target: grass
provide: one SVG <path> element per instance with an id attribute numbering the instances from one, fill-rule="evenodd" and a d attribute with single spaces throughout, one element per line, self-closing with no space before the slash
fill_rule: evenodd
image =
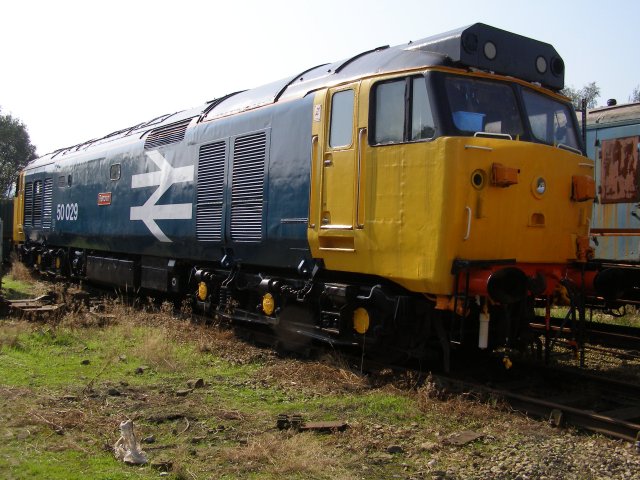
<path id="1" fill-rule="evenodd" d="M 1 294 L 6 298 L 10 300 L 30 298 L 35 297 L 46 292 L 46 287 L 43 283 L 36 282 L 28 268 L 23 264 L 12 257 L 11 269 L 2 277 L 2 290 Z"/>
<path id="2" fill-rule="evenodd" d="M 187 320 L 174 318 L 167 306 L 145 312 L 111 300 L 103 312 L 91 312 L 79 307 L 52 323 L 2 319 L 0 325 L 0 479 L 91 479 L 158 478 L 160 472 L 150 465 L 135 468 L 116 461 L 111 450 L 119 436 L 118 423 L 128 418 L 133 419 L 139 440 L 153 435 L 155 442 L 141 444 L 151 462 L 171 462 L 168 479 L 268 479 L 431 478 L 431 471 L 461 468 L 524 441 L 533 444 L 531 430 L 537 438 L 556 434 L 547 425 L 501 412 L 487 404 L 455 398 L 443 402 L 428 385 L 420 389 L 408 388 L 414 380 L 384 373 L 367 377 L 355 373 L 338 355 L 312 361 L 279 357 L 275 352 L 238 341 L 230 331 L 192 324 Z M 351 426 L 344 432 L 327 435 L 276 430 L 276 415 L 299 413 L 309 421 L 344 420 Z M 486 438 L 461 447 L 443 447 L 442 439 L 461 430 L 479 430 Z M 202 378 L 205 387 L 189 390 L 189 381 Z M 400 453 L 390 453 L 392 445 L 400 448 Z M 578 449 L 581 441 L 571 438 Z"/>
<path id="3" fill-rule="evenodd" d="M 229 332 L 194 325 L 159 312 L 144 314 L 119 304 L 111 305 L 109 326 L 87 321 L 87 312 L 74 312 L 54 325 L 5 319 L 0 326 L 0 422 L 4 422 L 0 435 L 5 440 L 0 449 L 0 478 L 157 478 L 158 472 L 151 467 L 128 467 L 117 462 L 108 449 L 117 441 L 119 421 L 132 417 L 140 437 L 155 435 L 156 443 L 144 446 L 153 460 L 169 459 L 173 465 L 170 478 L 355 478 L 361 467 L 353 451 L 335 456 L 335 450 L 349 443 L 362 432 L 357 425 L 362 423 L 388 425 L 398 422 L 419 421 L 420 412 L 411 396 L 399 390 L 371 388 L 365 380 L 330 358 L 323 363 L 279 358 L 274 352 L 238 342 Z M 276 416 L 282 413 L 302 413 L 309 420 L 347 420 L 355 425 L 345 433 L 326 436 L 311 433 L 299 434 L 275 429 Z M 179 397 L 176 392 L 187 389 L 188 380 L 203 378 L 207 385 Z M 395 461 L 386 461 L 378 469 L 382 478 L 399 468 Z"/>
<path id="4" fill-rule="evenodd" d="M 33 296 L 33 292 L 31 284 L 22 280 L 15 279 L 12 275 L 8 275 L 2 278 L 2 291 L 4 296 L 8 299 L 12 300 L 16 299 L 29 298 Z"/>

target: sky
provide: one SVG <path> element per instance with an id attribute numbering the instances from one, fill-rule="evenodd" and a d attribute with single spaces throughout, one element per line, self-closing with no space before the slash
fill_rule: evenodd
<path id="1" fill-rule="evenodd" d="M 0 0 L 0 109 L 24 122 L 39 155 L 86 141 L 164 114 L 187 109 L 234 91 L 251 88 L 295 74 L 315 65 L 336 61 L 382 45 L 397 45 L 478 22 L 551 43 L 566 61 L 565 85 L 579 88 L 594 80 L 601 89 L 600 106 L 613 97 L 623 104 L 640 83 L 640 53 L 637 34 L 638 8 L 634 2 L 619 0 L 512 1 L 492 0 L 377 0 L 361 1 L 333 0 L 226 0 L 151 0 L 74 1 L 70 0 Z"/>

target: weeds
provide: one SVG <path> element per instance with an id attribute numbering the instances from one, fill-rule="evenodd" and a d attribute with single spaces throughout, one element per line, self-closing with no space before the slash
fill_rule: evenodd
<path id="1" fill-rule="evenodd" d="M 8 274 L 11 277 L 15 280 L 23 282 L 33 282 L 34 278 L 32 274 L 30 269 L 25 266 L 22 262 L 18 260 L 17 256 L 13 251 L 10 256 L 11 267 Z"/>
<path id="2" fill-rule="evenodd" d="M 175 318 L 176 305 L 151 299 L 141 308 L 125 296 L 92 304 L 81 290 L 71 285 L 60 290 L 59 295 L 74 306 L 57 325 L 9 320 L 0 323 L 0 474 L 3 478 L 49 478 L 53 480 L 91 478 L 158 478 L 158 472 L 150 467 L 132 469 L 115 461 L 112 451 L 121 419 L 133 418 L 140 438 L 153 437 L 153 442 L 144 446 L 152 462 L 166 461 L 173 466 L 169 479 L 219 478 L 302 479 L 347 478 L 430 478 L 435 472 L 467 464 L 471 453 L 473 463 L 527 439 L 556 435 L 547 425 L 492 408 L 492 403 L 446 393 L 431 377 L 419 389 L 417 377 L 388 370 L 367 376 L 356 373 L 340 355 L 329 355 L 319 361 L 294 360 L 236 339 L 232 330 L 193 324 L 183 319 L 190 316 L 190 305 L 181 305 L 181 319 Z M 275 431 L 276 416 L 282 413 L 301 413 L 307 421 L 342 419 L 350 424 L 348 431 L 328 435 Z M 484 441 L 457 449 L 441 442 L 447 436 L 468 428 L 482 432 Z M 189 380 L 203 378 L 204 388 L 188 388 Z M 582 446 L 582 437 L 571 436 L 569 448 Z M 464 471 L 455 478 L 470 478 Z"/>
<path id="3" fill-rule="evenodd" d="M 162 329 L 153 331 L 143 337 L 136 347 L 132 349 L 133 355 L 141 359 L 141 361 L 156 370 L 164 372 L 176 372 L 180 370 L 181 364 L 177 357 L 175 347 L 168 337 L 166 331 Z"/>
<path id="4" fill-rule="evenodd" d="M 25 348 L 20 338 L 29 333 L 30 329 L 28 325 L 24 322 L 7 322 L 0 331 L 0 353 L 5 349 L 24 350 Z"/>
<path id="5" fill-rule="evenodd" d="M 255 472 L 262 471 L 277 477 L 288 477 L 294 475 L 299 478 L 335 478 L 340 469 L 336 465 L 336 459 L 328 454 L 326 447 L 312 434 L 297 434 L 268 432 L 248 438 L 245 446 L 227 448 L 222 450 L 221 455 L 224 460 L 230 463 L 232 469 L 238 474 L 245 475 Z"/>

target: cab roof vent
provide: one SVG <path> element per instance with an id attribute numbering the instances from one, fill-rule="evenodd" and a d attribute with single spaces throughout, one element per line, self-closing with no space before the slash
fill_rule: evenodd
<path id="1" fill-rule="evenodd" d="M 183 140 L 188 126 L 191 121 L 191 118 L 189 118 L 175 123 L 160 127 L 150 131 L 145 141 L 144 148 L 146 150 L 154 149 L 161 146 L 179 142 Z"/>

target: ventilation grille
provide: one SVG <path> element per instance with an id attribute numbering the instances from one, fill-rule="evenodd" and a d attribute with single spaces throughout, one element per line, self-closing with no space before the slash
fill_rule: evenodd
<path id="1" fill-rule="evenodd" d="M 222 242 L 222 221 L 224 186 L 224 174 L 226 145 L 224 141 L 201 146 L 199 153 L 197 188 L 196 224 L 197 238 L 200 241 Z"/>
<path id="2" fill-rule="evenodd" d="M 42 181 L 34 181 L 34 192 L 33 199 L 34 197 L 33 208 L 33 226 L 38 228 L 42 227 L 42 218 L 43 196 L 43 190 Z"/>
<path id="3" fill-rule="evenodd" d="M 42 221 L 42 225 L 43 229 L 51 229 L 52 209 L 52 202 L 53 182 L 53 178 L 46 178 L 44 182 L 44 192 Z"/>
<path id="4" fill-rule="evenodd" d="M 32 217 L 33 207 L 33 182 L 29 182 L 25 184 L 24 203 L 24 226 L 31 226 L 33 221 Z"/>
<path id="5" fill-rule="evenodd" d="M 265 162 L 266 156 L 266 132 L 259 133 L 236 138 L 234 145 L 231 203 L 231 221 L 230 232 L 233 241 L 258 242 L 262 240 L 262 224 Z"/>
<path id="6" fill-rule="evenodd" d="M 155 129 L 150 132 L 145 141 L 144 149 L 148 150 L 156 148 L 160 146 L 182 141 L 184 138 L 186 130 L 191 120 L 190 118 L 182 121 Z"/>

